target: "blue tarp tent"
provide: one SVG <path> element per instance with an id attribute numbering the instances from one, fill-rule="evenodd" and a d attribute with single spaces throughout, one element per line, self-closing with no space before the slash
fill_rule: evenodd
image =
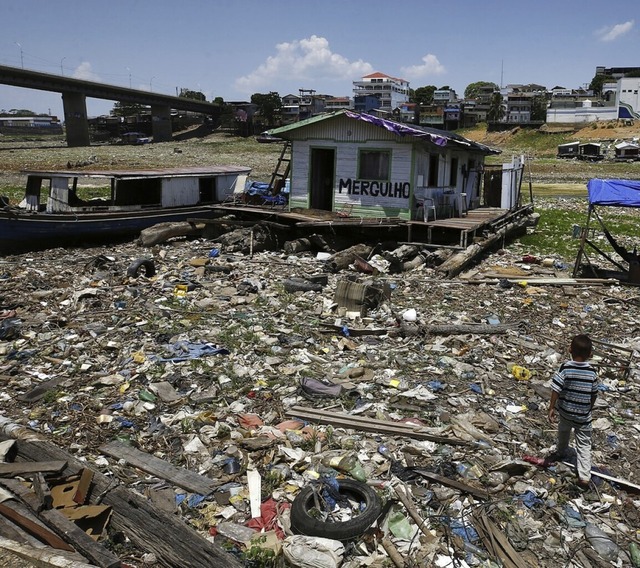
<path id="1" fill-rule="evenodd" d="M 587 184 L 589 204 L 592 205 L 613 206 L 628 207 L 640 207 L 640 180 L 604 179 L 592 179 Z"/>
<path id="2" fill-rule="evenodd" d="M 590 179 L 587 185 L 589 206 L 586 226 L 581 228 L 580 236 L 581 240 L 572 276 L 576 277 L 582 270 L 582 259 L 586 259 L 591 275 L 611 273 L 611 271 L 600 270 L 592 265 L 586 254 L 585 246 L 588 246 L 620 270 L 613 277 L 636 284 L 640 284 L 640 258 L 635 249 L 631 252 L 617 242 L 607 229 L 603 220 L 598 214 L 595 206 L 632 207 L 640 207 L 640 180 L 604 179 Z M 600 243 L 596 243 L 589 239 L 590 224 L 592 216 L 597 220 L 608 242 L 621 260 L 617 259 L 609 252 L 602 249 Z"/>

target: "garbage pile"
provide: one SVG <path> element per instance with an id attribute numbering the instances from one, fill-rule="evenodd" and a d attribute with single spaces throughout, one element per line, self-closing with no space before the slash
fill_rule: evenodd
<path id="1" fill-rule="evenodd" d="M 636 289 L 613 282 L 572 281 L 563 259 L 537 258 L 516 245 L 500 251 L 457 279 L 444 280 L 425 264 L 399 274 L 387 273 L 383 259 L 366 258 L 373 274 L 357 264 L 332 271 L 330 254 L 270 252 L 235 253 L 204 240 L 170 242 L 146 252 L 133 244 L 74 250 L 56 249 L 0 259 L 0 345 L 4 431 L 36 436 L 67 452 L 104 485 L 90 495 L 97 505 L 116 487 L 124 487 L 167 516 L 183 520 L 197 536 L 220 548 L 231 566 L 545 566 L 639 566 L 640 510 L 638 371 L 640 303 Z M 572 461 L 550 462 L 557 428 L 547 420 L 551 375 L 568 356 L 569 339 L 577 333 L 588 333 L 595 341 L 594 359 L 601 379 L 594 417 L 592 485 L 586 490 L 578 487 Z M 125 532 L 127 511 L 114 500 L 95 537 L 126 566 L 174 565 L 154 543 Z M 54 486 L 59 472 L 42 474 L 41 486 Z M 29 451 L 35 461 L 51 460 L 38 447 Z M 33 478 L 14 466 L 15 479 Z M 184 559 L 184 566 L 199 566 L 197 559 Z"/>

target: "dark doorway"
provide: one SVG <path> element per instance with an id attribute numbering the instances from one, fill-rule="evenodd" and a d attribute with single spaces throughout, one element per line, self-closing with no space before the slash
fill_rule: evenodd
<path id="1" fill-rule="evenodd" d="M 311 155 L 310 182 L 310 208 L 317 209 L 332 211 L 335 172 L 335 149 L 311 148 Z"/>
<path id="2" fill-rule="evenodd" d="M 484 192 L 484 205 L 488 207 L 501 207 L 502 197 L 502 166 L 492 169 L 490 166 L 485 168 L 483 184 Z"/>

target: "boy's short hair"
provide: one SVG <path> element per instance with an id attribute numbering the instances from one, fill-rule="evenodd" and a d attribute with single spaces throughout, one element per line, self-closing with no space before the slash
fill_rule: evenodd
<path id="1" fill-rule="evenodd" d="M 590 337 L 584 334 L 580 334 L 575 336 L 574 336 L 571 342 L 571 354 L 575 357 L 586 359 L 590 357 L 592 353 L 593 346 Z"/>

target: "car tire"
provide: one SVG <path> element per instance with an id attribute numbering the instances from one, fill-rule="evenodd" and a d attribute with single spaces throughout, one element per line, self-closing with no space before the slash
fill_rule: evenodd
<path id="1" fill-rule="evenodd" d="M 311 485 L 306 487 L 297 495 L 292 504 L 290 516 L 292 530 L 296 533 L 311 536 L 322 537 L 342 541 L 350 540 L 361 536 L 380 516 L 382 509 L 381 501 L 374 489 L 361 482 L 348 479 L 339 479 L 339 490 L 340 494 L 364 503 L 365 510 L 357 516 L 347 521 L 342 522 L 322 521 L 311 516 L 309 512 L 315 507 L 314 492 L 315 488 Z"/>
<path id="2" fill-rule="evenodd" d="M 154 276 L 156 272 L 155 265 L 154 261 L 150 259 L 138 259 L 129 266 L 127 270 L 127 276 L 132 278 L 136 278 L 142 274 L 143 272 L 146 277 L 150 277 Z"/>

